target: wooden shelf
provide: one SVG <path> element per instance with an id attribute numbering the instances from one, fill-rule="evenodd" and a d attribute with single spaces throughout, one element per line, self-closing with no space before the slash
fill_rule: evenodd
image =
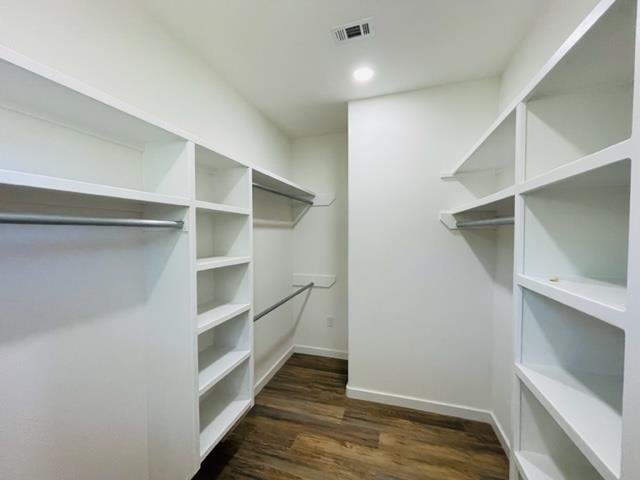
<path id="1" fill-rule="evenodd" d="M 567 91 L 584 90 L 595 86 L 629 84 L 633 83 L 635 37 L 635 2 L 624 0 L 606 0 L 600 2 L 559 49 L 541 71 L 527 96 L 528 101 L 542 97 L 561 94 Z"/>
<path id="2" fill-rule="evenodd" d="M 42 119 L 85 133 L 142 150 L 146 144 L 177 141 L 183 138 L 159 126 L 160 122 L 147 118 L 148 116 L 119 101 L 76 81 L 18 55 L 3 48 L 0 52 L 0 77 L 3 87 L 0 93 L 0 105 L 11 110 Z"/>
<path id="3" fill-rule="evenodd" d="M 528 193 L 539 190 L 557 183 L 579 179 L 583 179 L 580 183 L 580 187 L 604 187 L 629 185 L 628 169 L 620 167 L 616 169 L 612 164 L 631 158 L 631 144 L 629 139 L 614 145 L 529 180 L 519 188 L 520 193 Z"/>
<path id="4" fill-rule="evenodd" d="M 470 151 L 451 172 L 444 173 L 441 177 L 445 179 L 454 177 L 463 173 L 504 168 L 514 159 L 516 106 L 521 102 L 560 93 L 568 86 L 574 90 L 607 83 L 616 84 L 633 83 L 634 33 L 634 18 L 632 1 L 602 0 L 582 22 L 526 86 L 503 111 L 496 120 L 479 139 Z M 594 62 L 594 56 L 598 61 Z"/>
<path id="5" fill-rule="evenodd" d="M 631 143 L 629 139 L 619 143 L 538 176 L 526 182 L 519 187 L 519 192 L 525 194 L 540 190 L 559 183 L 571 182 L 573 186 L 584 188 L 622 186 L 629 186 L 629 168 L 621 161 L 631 159 Z"/>
<path id="6" fill-rule="evenodd" d="M 232 396 L 217 396 L 214 398 L 207 397 L 201 404 L 200 409 L 200 451 L 201 459 L 204 459 L 233 426 L 251 407 L 252 402 L 248 399 L 238 399 Z"/>
<path id="7" fill-rule="evenodd" d="M 515 104 L 510 108 L 505 110 L 481 137 L 455 168 L 449 173 L 442 174 L 441 178 L 450 178 L 465 173 L 487 170 L 496 170 L 513 168 L 515 161 L 515 114 Z"/>
<path id="8" fill-rule="evenodd" d="M 41 175 L 24 173 L 11 170 L 0 170 L 0 185 L 22 188 L 90 196 L 95 197 L 125 200 L 145 204 L 157 204 L 188 207 L 190 203 L 188 198 L 110 186 Z"/>
<path id="9" fill-rule="evenodd" d="M 202 271 L 238 265 L 247 264 L 251 261 L 251 257 L 235 257 L 220 256 L 216 257 L 211 257 L 199 259 L 196 261 L 197 271 Z"/>
<path id="10" fill-rule="evenodd" d="M 527 275 L 518 274 L 516 278 L 519 285 L 532 291 L 551 299 L 624 330 L 624 318 L 627 290 L 624 286 L 608 283 L 586 278 L 573 277 L 569 278 L 560 277 L 559 281 L 553 282 L 546 278 Z"/>
<path id="11" fill-rule="evenodd" d="M 198 307 L 198 334 L 201 334 L 220 325 L 228 320 L 232 319 L 243 313 L 249 311 L 251 307 L 250 304 L 206 304 Z"/>
<path id="12" fill-rule="evenodd" d="M 513 214 L 514 205 L 515 187 L 511 186 L 492 194 L 468 203 L 462 206 L 446 212 L 452 215 L 464 214 L 488 211 L 506 210 Z"/>
<path id="13" fill-rule="evenodd" d="M 268 171 L 257 167 L 253 167 L 253 182 L 273 189 L 286 194 L 293 195 L 312 200 L 315 198 L 316 194 L 312 191 L 296 184 L 286 179 Z"/>
<path id="14" fill-rule="evenodd" d="M 221 213 L 235 214 L 248 216 L 251 212 L 251 210 L 247 208 L 239 207 L 228 205 L 209 202 L 201 201 L 196 201 L 194 205 L 197 209 L 210 212 Z"/>
<path id="15" fill-rule="evenodd" d="M 515 452 L 514 458 L 519 471 L 524 480 L 602 480 L 600 476 L 594 473 L 592 469 L 583 467 L 582 465 L 568 464 L 557 462 L 549 456 L 533 452 L 525 451 Z"/>
<path id="16" fill-rule="evenodd" d="M 577 373 L 572 373 L 556 367 L 526 366 L 516 363 L 516 371 L 519 378 L 543 406 L 596 469 L 607 480 L 616 480 L 620 477 L 622 442 L 622 427 L 621 414 L 610 404 L 621 404 L 622 386 L 622 379 L 614 376 Z"/>
<path id="17" fill-rule="evenodd" d="M 477 219 L 488 216 L 487 213 L 499 214 L 503 216 L 514 216 L 515 192 L 515 185 L 500 191 L 479 199 L 475 200 L 455 209 L 440 213 L 440 219 L 442 223 L 450 229 L 457 229 L 456 221 L 459 219 L 455 216 L 465 216 L 470 219 Z"/>
<path id="18" fill-rule="evenodd" d="M 199 353 L 199 395 L 201 396 L 205 394 L 219 381 L 250 357 L 252 351 L 248 350 L 238 350 L 231 348 L 217 348 L 213 346 Z"/>

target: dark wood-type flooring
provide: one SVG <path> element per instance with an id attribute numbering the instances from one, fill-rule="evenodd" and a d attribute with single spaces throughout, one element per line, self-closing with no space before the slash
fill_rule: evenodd
<path id="1" fill-rule="evenodd" d="M 348 399 L 345 395 L 347 361 L 295 354 L 256 398 L 256 405 L 227 438 L 208 456 L 195 480 L 229 479 L 308 479 L 443 480 L 506 480 L 508 476 L 508 462 L 490 426 L 485 424 L 411 410 Z"/>

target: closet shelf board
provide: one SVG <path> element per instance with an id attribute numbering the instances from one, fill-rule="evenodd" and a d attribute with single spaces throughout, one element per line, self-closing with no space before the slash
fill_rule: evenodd
<path id="1" fill-rule="evenodd" d="M 584 178 L 580 187 L 603 187 L 628 185 L 629 180 L 627 170 L 623 168 L 617 169 L 611 169 L 597 170 L 627 159 L 631 159 L 631 143 L 629 139 L 621 142 L 587 156 L 529 180 L 519 187 L 519 191 L 523 194 L 533 192 L 554 184 Z"/>
<path id="2" fill-rule="evenodd" d="M 190 202 L 188 198 L 147 192 L 136 190 L 91 183 L 33 174 L 25 173 L 9 170 L 0 169 L 0 185 L 76 194 L 97 197 L 127 200 L 138 203 L 149 204 L 158 204 L 174 206 L 189 206 Z"/>
<path id="3" fill-rule="evenodd" d="M 250 215 L 250 209 L 241 207 L 202 201 L 195 201 L 194 206 L 200 210 L 213 212 L 233 214 L 243 215 L 247 216 Z"/>
<path id="4" fill-rule="evenodd" d="M 627 291 L 625 286 L 604 282 L 582 277 L 571 277 L 567 278 L 561 277 L 556 281 L 552 281 L 547 278 L 522 274 L 518 274 L 516 278 L 520 286 L 596 318 L 623 330 L 625 327 L 624 323 Z"/>
<path id="5" fill-rule="evenodd" d="M 487 170 L 498 170 L 506 168 L 515 163 L 515 111 L 518 104 L 513 104 L 501 114 L 483 134 L 480 138 L 452 171 L 441 175 L 442 178 L 453 178 L 461 174 Z"/>
<path id="6" fill-rule="evenodd" d="M 200 412 L 200 448 L 201 460 L 203 460 L 241 417 L 251 408 L 251 399 L 239 400 L 232 396 L 221 396 L 215 395 L 214 398 L 208 398 L 203 402 L 201 402 Z"/>
<path id="7" fill-rule="evenodd" d="M 177 141 L 182 140 L 181 136 L 171 132 L 155 121 L 149 121 L 146 115 L 115 99 L 84 85 L 48 68 L 31 61 L 3 47 L 0 51 L 0 77 L 3 87 L 0 91 L 0 105 L 8 109 L 41 119 L 101 138 L 142 150 L 145 144 Z"/>
<path id="8" fill-rule="evenodd" d="M 558 462 L 546 455 L 528 451 L 515 452 L 515 458 L 516 464 L 524 480 L 566 480 L 570 479 L 591 480 L 602 480 L 592 469 L 572 464 L 562 464 Z"/>
<path id="9" fill-rule="evenodd" d="M 620 49 L 618 42 L 606 41 L 612 37 L 606 30 L 611 27 L 616 32 L 616 21 L 604 21 L 596 38 L 589 38 L 588 33 L 603 19 L 608 20 L 605 16 L 616 0 L 601 0 L 598 4 L 551 57 L 529 83 L 500 114 L 497 119 L 482 135 L 470 151 L 450 173 L 443 174 L 442 178 L 452 178 L 462 173 L 480 170 L 495 169 L 499 166 L 494 157 L 485 155 L 476 155 L 484 146 L 496 137 L 496 133 L 506 121 L 515 121 L 515 112 L 519 103 L 553 92 L 559 83 L 584 87 L 585 79 L 592 73 L 598 78 L 594 83 L 604 83 L 598 74 L 598 69 L 605 75 L 615 72 L 617 80 L 628 77 L 632 72 L 626 71 L 625 67 L 616 64 Z M 608 69 L 592 62 L 593 57 L 580 52 L 581 48 L 595 48 L 588 43 L 595 43 L 599 53 L 604 50 L 598 57 L 612 59 L 613 64 Z M 567 64 L 576 66 L 575 71 L 572 75 L 563 74 L 561 68 Z M 556 74 L 559 69 L 561 74 Z M 634 18 L 633 14 L 628 17 Z M 584 38 L 586 42 L 581 43 Z M 606 55 L 608 49 L 610 54 Z"/>
<path id="10" fill-rule="evenodd" d="M 199 364 L 204 366 L 199 371 L 198 377 L 199 381 L 199 395 L 202 396 L 208 392 L 213 386 L 249 358 L 251 354 L 250 350 L 236 350 L 232 348 L 219 348 L 211 347 L 207 349 L 199 352 Z"/>
<path id="11" fill-rule="evenodd" d="M 316 195 L 313 191 L 298 185 L 286 179 L 259 167 L 253 167 L 253 181 L 259 184 L 283 193 L 297 196 L 313 200 Z"/>
<path id="12" fill-rule="evenodd" d="M 202 271 L 226 267 L 244 264 L 248 264 L 252 258 L 248 257 L 234 257 L 220 256 L 218 257 L 212 257 L 197 259 L 196 266 L 197 264 L 197 271 Z"/>
<path id="13" fill-rule="evenodd" d="M 621 414 L 609 404 L 620 402 L 620 398 L 614 398 L 622 393 L 622 379 L 616 376 L 581 373 L 571 373 L 557 367 L 537 366 L 527 366 L 516 363 L 516 372 L 521 381 L 528 388 L 601 475 L 607 480 L 618 480 L 620 476 L 622 443 L 622 423 Z"/>
<path id="14" fill-rule="evenodd" d="M 513 212 L 514 199 L 515 193 L 515 186 L 511 186 L 495 193 L 473 201 L 452 210 L 443 213 L 454 215 L 486 211 L 490 211 L 507 209 Z"/>
<path id="15" fill-rule="evenodd" d="M 220 325 L 225 322 L 234 318 L 243 313 L 249 311 L 251 307 L 250 304 L 207 304 L 199 306 L 198 323 L 198 334 L 201 334 Z"/>

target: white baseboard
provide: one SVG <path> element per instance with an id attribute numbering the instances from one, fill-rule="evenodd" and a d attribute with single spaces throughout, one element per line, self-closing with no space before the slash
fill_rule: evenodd
<path id="1" fill-rule="evenodd" d="M 341 359 L 345 360 L 349 357 L 346 351 L 311 346 L 305 345 L 295 345 L 295 353 L 320 356 L 331 358 Z"/>
<path id="2" fill-rule="evenodd" d="M 277 361 L 256 383 L 254 387 L 254 395 L 257 395 L 272 378 L 289 359 L 293 354 L 295 349 L 295 345 L 291 345 Z"/>
<path id="3" fill-rule="evenodd" d="M 405 396 L 372 390 L 353 387 L 347 385 L 346 389 L 347 395 L 350 398 L 397 406 L 433 413 L 486 423 L 491 425 L 503 449 L 508 456 L 510 453 L 510 444 L 508 438 L 494 414 L 490 411 L 467 406 L 435 401 L 427 400 L 415 397 Z"/>
<path id="4" fill-rule="evenodd" d="M 444 415 L 482 422 L 491 425 L 505 453 L 509 456 L 511 449 L 509 439 L 497 418 L 493 412 L 472 407 L 423 399 L 419 398 L 354 387 L 347 385 L 346 394 L 350 398 L 391 405 Z M 347 359 L 347 352 L 338 350 L 302 345 L 292 345 L 262 377 L 255 385 L 254 390 L 256 396 L 294 353 L 298 353 L 343 359 Z"/>
<path id="5" fill-rule="evenodd" d="M 491 418 L 491 425 L 506 455 L 510 457 L 511 447 L 509 439 L 504 430 L 502 426 L 493 412 L 490 412 Z"/>
<path id="6" fill-rule="evenodd" d="M 406 396 L 365 389 L 352 387 L 347 384 L 347 396 L 350 398 L 414 409 L 437 414 L 450 416 L 492 424 L 492 419 L 491 412 L 471 407 L 441 402 L 427 400 L 415 397 Z"/>

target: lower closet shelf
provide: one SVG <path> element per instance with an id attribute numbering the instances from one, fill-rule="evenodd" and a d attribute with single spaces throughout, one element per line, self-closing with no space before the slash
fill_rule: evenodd
<path id="1" fill-rule="evenodd" d="M 224 396 L 209 399 L 201 408 L 200 415 L 200 452 L 202 460 L 232 427 L 251 407 L 251 400 L 247 399 L 243 400 L 237 400 L 236 397 Z"/>
<path id="2" fill-rule="evenodd" d="M 203 333 L 237 316 L 250 310 L 250 304 L 212 304 L 206 304 L 198 307 L 198 334 Z"/>
<path id="3" fill-rule="evenodd" d="M 243 350 L 210 348 L 199 353 L 199 395 L 201 396 L 208 392 L 213 386 L 246 360 L 250 357 L 251 353 L 249 350 Z"/>
<path id="4" fill-rule="evenodd" d="M 621 378 L 609 375 L 601 375 L 577 373 L 571 373 L 556 367 L 526 366 L 517 363 L 516 368 L 518 376 L 527 387 L 604 478 L 614 480 L 619 478 L 621 463 L 622 422 L 620 412 L 611 405 L 621 405 Z"/>
<path id="5" fill-rule="evenodd" d="M 515 460 L 520 473 L 524 480 L 567 480 L 571 479 L 590 480 L 600 480 L 600 477 L 593 473 L 593 469 L 587 469 L 571 464 L 562 464 L 555 461 L 551 457 L 541 454 L 525 451 L 515 452 Z"/>
<path id="6" fill-rule="evenodd" d="M 252 258 L 248 257 L 240 257 L 220 256 L 215 257 L 211 257 L 198 259 L 196 263 L 197 271 L 202 271 L 244 264 L 248 264 Z"/>
<path id="7" fill-rule="evenodd" d="M 557 282 L 542 277 L 518 274 L 517 281 L 519 285 L 582 312 L 600 319 L 619 328 L 624 329 L 623 318 L 625 310 L 627 289 L 623 286 L 580 277 L 561 278 Z"/>

